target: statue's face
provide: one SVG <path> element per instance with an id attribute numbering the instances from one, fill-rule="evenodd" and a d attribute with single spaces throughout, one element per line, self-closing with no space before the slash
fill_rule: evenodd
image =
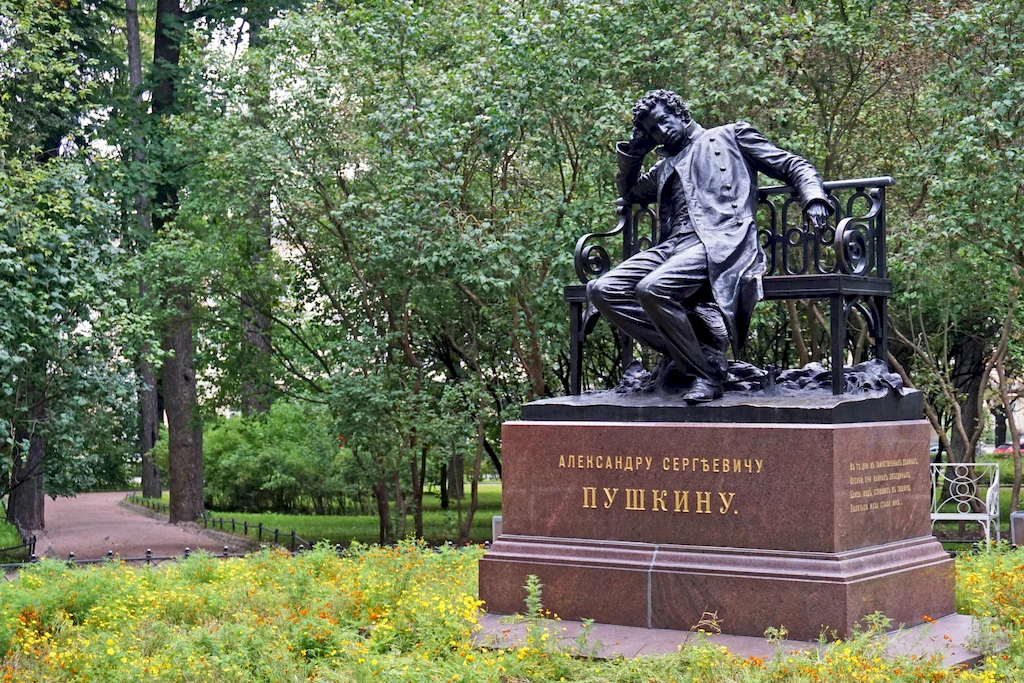
<path id="1" fill-rule="evenodd" d="M 640 123 L 642 129 L 656 142 L 664 147 L 666 152 L 671 154 L 680 150 L 686 139 L 685 131 L 687 126 L 680 117 L 667 108 L 664 104 L 658 103 Z"/>

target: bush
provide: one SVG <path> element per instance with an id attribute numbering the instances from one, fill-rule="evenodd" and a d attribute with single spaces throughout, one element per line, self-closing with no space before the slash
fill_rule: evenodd
<path id="1" fill-rule="evenodd" d="M 0 549 L 11 548 L 16 548 L 8 551 L 0 550 L 0 563 L 14 563 L 24 561 L 28 559 L 28 548 L 20 547 L 23 542 L 20 533 L 16 527 L 3 518 L 0 518 Z M 4 510 L 0 505 L 0 511 Z"/>
<path id="2" fill-rule="evenodd" d="M 277 401 L 266 415 L 246 418 L 239 416 L 220 419 L 204 427 L 204 488 L 205 504 L 208 509 L 247 512 L 310 512 L 316 514 L 347 511 L 360 505 L 362 472 L 348 450 L 340 447 L 338 431 L 328 411 L 323 407 L 297 402 Z M 166 440 L 164 436 L 153 451 L 159 463 L 166 460 Z"/>
<path id="3" fill-rule="evenodd" d="M 346 558 L 325 547 L 294 557 L 268 550 L 244 559 L 219 560 L 203 554 L 163 567 L 132 567 L 113 562 L 80 568 L 49 560 L 23 571 L 18 580 L 0 585 L 0 681 L 37 681 L 193 683 L 299 681 L 465 681 L 686 682 L 747 683 L 831 681 L 973 683 L 1020 680 L 1024 635 L 1018 626 L 1005 632 L 1011 647 L 1000 655 L 987 657 L 981 670 L 949 671 L 937 660 L 887 656 L 874 636 L 889 627 L 886 619 L 873 615 L 860 635 L 807 654 L 778 649 L 769 657 L 736 658 L 697 634 L 677 653 L 665 656 L 597 661 L 587 658 L 585 642 L 571 647 L 558 644 L 558 622 L 527 618 L 526 640 L 511 648 L 480 647 L 473 639 L 479 616 L 476 580 L 479 548 L 434 550 L 408 541 L 393 548 L 354 546 Z M 1005 546 L 992 554 L 961 557 L 958 561 L 958 604 L 976 613 L 992 615 L 992 628 L 1018 623 L 1024 608 L 1024 578 L 1018 568 L 1024 561 L 1024 551 L 1009 551 Z M 535 586 L 530 595 L 543 602 L 542 587 Z"/>

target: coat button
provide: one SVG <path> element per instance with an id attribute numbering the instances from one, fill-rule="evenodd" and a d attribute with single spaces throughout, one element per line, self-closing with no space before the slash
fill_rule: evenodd
<path id="1" fill-rule="evenodd" d="M 721 154 L 720 150 L 717 150 L 717 148 L 714 152 L 715 155 L 719 155 Z"/>
<path id="2" fill-rule="evenodd" d="M 720 171 L 726 171 L 726 167 L 724 166 L 720 166 Z"/>
<path id="3" fill-rule="evenodd" d="M 712 142 L 716 141 L 715 140 L 715 137 L 711 137 L 708 139 Z"/>
<path id="4" fill-rule="evenodd" d="M 734 208 L 737 208 L 737 203 L 733 203 L 730 205 Z"/>
<path id="5" fill-rule="evenodd" d="M 727 184 L 726 188 L 730 190 L 732 189 L 732 185 L 731 184 Z"/>

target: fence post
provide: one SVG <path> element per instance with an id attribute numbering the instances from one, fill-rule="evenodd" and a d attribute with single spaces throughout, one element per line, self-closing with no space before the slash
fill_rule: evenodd
<path id="1" fill-rule="evenodd" d="M 274 534 L 274 541 L 275 545 L 279 545 L 279 530 L 275 527 Z"/>
<path id="2" fill-rule="evenodd" d="M 291 532 L 290 551 L 294 553 L 296 546 L 296 533 L 294 529 Z"/>
<path id="3" fill-rule="evenodd" d="M 263 527 L 263 522 L 259 522 L 258 527 L 258 541 L 260 542 L 262 541 Z"/>
<path id="4" fill-rule="evenodd" d="M 244 520 L 243 525 L 243 535 L 247 537 L 248 529 L 248 525 L 249 527 L 247 520 Z"/>
<path id="5" fill-rule="evenodd" d="M 231 518 L 231 528 L 233 534 L 235 531 L 235 519 L 233 518 Z"/>

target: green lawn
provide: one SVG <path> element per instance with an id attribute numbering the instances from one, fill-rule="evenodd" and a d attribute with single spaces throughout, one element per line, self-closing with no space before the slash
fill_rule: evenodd
<path id="1" fill-rule="evenodd" d="M 17 528 L 5 519 L 0 518 L 0 549 L 22 545 L 22 540 Z M 20 548 L 16 550 L 6 551 L 0 551 L 0 564 L 22 562 L 28 560 L 28 552 L 26 548 Z"/>
<path id="2" fill-rule="evenodd" d="M 242 535 L 242 522 L 248 522 L 250 526 L 249 538 L 258 532 L 252 528 L 262 522 L 264 526 L 264 541 L 268 530 L 271 537 L 275 528 L 279 530 L 281 543 L 287 543 L 285 536 L 294 530 L 298 536 L 313 543 L 323 540 L 348 546 L 353 540 L 365 543 L 375 543 L 379 537 L 378 517 L 370 515 L 322 515 L 236 512 L 215 510 L 209 513 L 210 518 L 225 519 L 224 531 L 231 531 L 230 519 L 236 520 L 236 533 Z M 436 544 L 457 538 L 457 518 L 456 501 L 451 501 L 451 508 L 447 512 L 440 510 L 440 499 L 436 493 L 424 493 L 424 535 L 427 542 Z M 501 482 L 482 482 L 479 488 L 479 505 L 473 521 L 470 538 L 474 542 L 481 543 L 491 539 L 491 518 L 501 513 Z M 413 533 L 413 519 L 411 515 L 407 517 L 406 533 Z M 462 506 L 468 507 L 469 485 Z M 215 526 L 211 520 L 211 528 L 222 529 L 219 520 Z M 168 493 L 164 493 L 162 498 L 165 503 L 169 501 Z"/>

